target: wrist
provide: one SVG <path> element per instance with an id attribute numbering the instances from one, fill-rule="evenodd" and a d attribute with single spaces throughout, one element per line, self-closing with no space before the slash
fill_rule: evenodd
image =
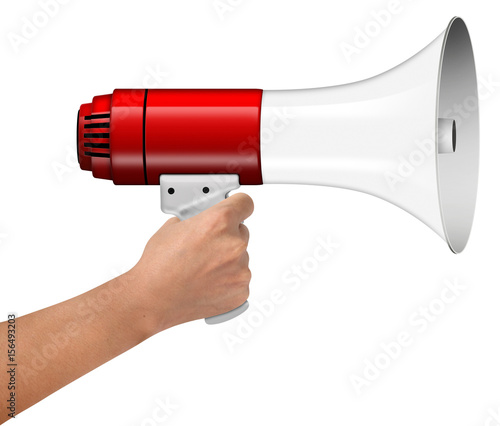
<path id="1" fill-rule="evenodd" d="M 158 295 L 154 290 L 155 286 L 149 284 L 151 280 L 147 271 L 142 270 L 140 266 L 137 265 L 129 271 L 115 279 L 119 282 L 118 287 L 123 288 L 125 296 L 127 300 L 127 305 L 131 315 L 135 330 L 139 337 L 142 336 L 144 340 L 166 329 L 176 325 L 175 319 L 170 317 L 173 310 L 168 308 L 168 297 L 164 294 L 166 285 L 162 286 L 162 294 Z"/>
<path id="2" fill-rule="evenodd" d="M 105 284 L 108 291 L 116 296 L 116 302 L 114 307 L 122 322 L 127 325 L 130 337 L 135 345 L 156 334 L 155 319 L 149 304 L 146 299 L 139 277 L 133 271 L 129 271 L 113 279 Z"/>

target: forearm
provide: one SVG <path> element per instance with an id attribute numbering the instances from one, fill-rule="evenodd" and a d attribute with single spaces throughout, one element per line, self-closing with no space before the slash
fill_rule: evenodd
<path id="1" fill-rule="evenodd" d="M 248 228 L 240 223 L 249 217 L 253 210 L 252 200 L 243 194 L 237 194 L 183 223 L 176 218 L 168 220 L 149 241 L 140 260 L 131 271 L 73 299 L 16 319 L 16 414 L 24 410 L 69 383 L 131 348 L 152 335 L 178 324 L 227 312 L 241 305 L 248 298 L 250 276 L 247 247 L 249 237 Z M 10 375 L 7 371 L 8 357 L 7 323 L 0 323 L 0 423 L 8 419 L 9 412 L 5 407 L 10 394 L 8 387 Z"/>
<path id="2" fill-rule="evenodd" d="M 149 314 L 131 277 L 125 274 L 77 297 L 16 319 L 17 360 L 16 414 L 24 410 L 69 383 L 124 352 L 152 335 Z M 10 393 L 7 388 L 8 379 L 7 368 L 7 323 L 1 323 L 0 361 L 2 375 L 0 393 L 2 412 L 0 418 L 0 424 L 8 419 L 5 403 Z"/>

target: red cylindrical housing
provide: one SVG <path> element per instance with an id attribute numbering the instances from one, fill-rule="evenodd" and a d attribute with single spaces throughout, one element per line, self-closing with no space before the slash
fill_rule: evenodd
<path id="1" fill-rule="evenodd" d="M 115 184 L 159 184 L 160 174 L 239 174 L 240 184 L 262 184 L 260 153 L 260 119 L 262 90 L 245 89 L 118 89 L 111 95 L 94 97 L 92 104 L 83 104 L 79 110 L 77 139 L 79 163 L 83 170 L 91 170 L 96 178 L 112 179 Z"/>

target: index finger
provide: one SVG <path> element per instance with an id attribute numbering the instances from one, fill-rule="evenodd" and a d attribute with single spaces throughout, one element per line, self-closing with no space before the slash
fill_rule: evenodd
<path id="1" fill-rule="evenodd" d="M 219 203 L 219 206 L 224 207 L 228 207 L 233 212 L 235 223 L 239 224 L 249 217 L 253 212 L 254 208 L 254 204 L 252 198 L 246 194 L 242 193 L 238 193 L 231 196 Z"/>

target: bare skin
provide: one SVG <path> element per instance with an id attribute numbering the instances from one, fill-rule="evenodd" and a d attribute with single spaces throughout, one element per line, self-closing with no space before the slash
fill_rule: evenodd
<path id="1" fill-rule="evenodd" d="M 16 346 L 18 353 L 16 360 L 16 415 L 59 389 L 159 332 L 182 323 L 223 313 L 240 306 L 249 296 L 250 274 L 247 249 L 249 231 L 241 222 L 253 213 L 253 202 L 247 195 L 237 194 L 182 223 L 176 217 L 167 221 L 149 241 L 139 262 L 128 272 L 100 286 L 69 300 L 16 319 Z M 7 321 L 0 324 L 0 408 L 0 424 L 10 419 L 5 408 L 10 392 L 7 387 L 9 379 L 5 366 L 9 363 L 7 356 Z"/>

